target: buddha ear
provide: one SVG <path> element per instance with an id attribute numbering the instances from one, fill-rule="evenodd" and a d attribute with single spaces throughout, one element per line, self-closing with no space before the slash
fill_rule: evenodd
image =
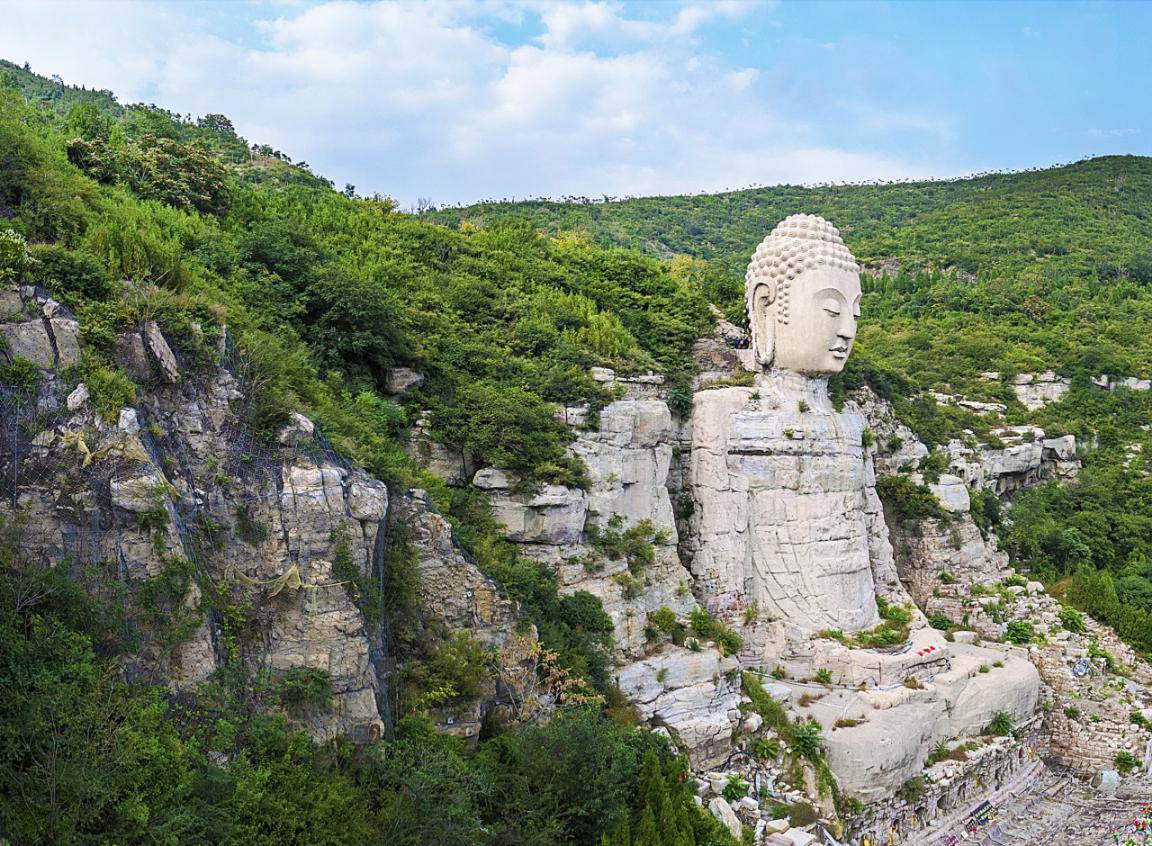
<path id="1" fill-rule="evenodd" d="M 771 364 L 774 358 L 775 326 L 774 304 L 776 297 L 776 285 L 770 278 L 759 277 L 754 280 L 749 319 L 756 362 L 765 367 Z"/>

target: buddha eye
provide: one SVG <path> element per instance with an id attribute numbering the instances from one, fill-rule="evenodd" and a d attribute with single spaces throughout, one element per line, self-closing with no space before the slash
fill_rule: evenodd
<path id="1" fill-rule="evenodd" d="M 833 317 L 838 317 L 841 313 L 841 307 L 835 300 L 827 299 L 820 305 L 826 313 Z"/>

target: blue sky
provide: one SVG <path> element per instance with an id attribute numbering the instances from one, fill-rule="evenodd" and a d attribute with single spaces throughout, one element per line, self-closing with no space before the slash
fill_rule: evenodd
<path id="1" fill-rule="evenodd" d="M 113 89 L 123 102 L 148 101 L 182 113 L 224 112 L 248 140 L 269 143 L 339 183 L 395 197 L 405 208 L 425 197 L 438 204 L 506 197 L 582 195 L 592 197 L 702 192 L 766 184 L 953 176 L 986 170 L 1040 167 L 1107 153 L 1152 154 L 1152 69 L 1146 55 L 1152 32 L 1152 4 L 1140 2 L 764 2 L 737 0 L 629 3 L 521 0 L 437 0 L 433 2 L 156 2 L 7 0 L 0 38 L 0 55 L 76 84 Z"/>

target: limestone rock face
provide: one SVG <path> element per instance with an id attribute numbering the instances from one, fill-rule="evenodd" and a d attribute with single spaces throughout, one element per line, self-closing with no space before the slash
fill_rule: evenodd
<path id="1" fill-rule="evenodd" d="M 490 494 L 495 520 L 503 526 L 508 539 L 520 543 L 538 543 L 552 545 L 579 543 L 587 515 L 587 496 L 583 490 L 556 485 L 545 485 L 534 491 L 517 492 L 517 479 L 495 468 L 487 468 L 475 473 L 472 484 Z"/>
<path id="2" fill-rule="evenodd" d="M 475 565 L 466 559 L 453 540 L 451 526 L 434 508 L 424 493 L 417 490 L 395 501 L 393 520 L 406 526 L 416 552 L 420 573 L 420 593 L 426 617 L 424 625 L 448 632 L 466 631 L 479 641 L 493 647 L 503 646 L 511 639 L 517 620 L 515 605 L 500 593 L 495 582 L 483 575 Z"/>
<path id="3" fill-rule="evenodd" d="M 992 430 L 1004 446 L 994 448 L 985 444 L 975 448 L 958 440 L 951 440 L 946 448 L 949 455 L 952 472 L 963 479 L 968 485 L 987 488 L 999 496 L 1011 494 L 1024 488 L 1036 485 L 1047 479 L 1067 480 L 1075 477 L 1079 470 L 1074 436 L 1047 439 L 1043 430 L 1033 426 L 1019 426 Z"/>
<path id="4" fill-rule="evenodd" d="M 661 400 L 622 400 L 610 404 L 600 412 L 600 425 L 597 431 L 582 432 L 573 445 L 572 453 L 584 460 L 592 484 L 588 493 L 586 518 L 591 525 L 604 526 L 613 516 L 621 515 L 627 524 L 649 519 L 657 530 L 667 533 L 670 544 L 676 543 L 676 529 L 667 484 L 672 451 L 671 443 L 672 423 L 668 406 Z"/>
<path id="5" fill-rule="evenodd" d="M 757 605 L 769 614 L 812 629 L 837 628 L 853 633 L 877 622 L 866 490 L 874 485 L 862 442 L 864 423 L 860 414 L 833 412 L 820 383 L 798 384 L 771 375 L 757 388 L 725 388 L 697 393 L 693 415 L 690 487 L 694 505 L 691 567 L 699 590 L 711 610 L 720 613 Z"/>
<path id="6" fill-rule="evenodd" d="M 1022 404 L 1031 411 L 1062 400 L 1071 387 L 1071 379 L 1058 376 L 1051 370 L 1036 374 L 1019 374 L 1012 379 L 1012 389 Z"/>
<path id="7" fill-rule="evenodd" d="M 17 440 L 16 468 L 10 451 L 0 453 L 4 483 L 16 482 L 15 510 L 22 516 L 21 547 L 30 561 L 50 566 L 73 561 L 74 578 L 97 595 L 127 597 L 131 610 L 145 581 L 163 575 L 179 589 L 150 614 L 132 612 L 140 646 L 123 660 L 126 676 L 188 689 L 230 660 L 277 675 L 299 668 L 322 669 L 330 675 L 333 698 L 329 711 L 288 715 L 321 740 L 343 735 L 367 741 L 382 736 L 372 632 L 358 606 L 353 576 L 372 572 L 390 501 L 384 484 L 338 462 L 316 441 L 314 424 L 297 414 L 278 446 L 253 443 L 234 404 L 244 395 L 226 369 L 208 366 L 188 371 L 155 322 L 120 335 L 118 364 L 139 376 L 138 401 L 109 422 L 91 408 L 87 387 L 70 385 L 50 372 L 33 407 L 18 408 L 2 422 L 5 446 Z M 0 306 L 19 307 L 18 322 L 0 326 L 27 326 L 49 340 L 40 365 L 61 368 L 78 354 L 78 338 L 65 311 L 34 291 L 9 291 Z M 229 605 L 246 609 L 242 627 L 208 608 L 199 585 L 212 584 Z M 14 491 L 4 490 L 0 510 L 11 510 Z"/>
<path id="8" fill-rule="evenodd" d="M 738 685 L 722 681 L 725 674 L 737 668 L 736 658 L 722 658 L 714 647 L 695 652 L 681 648 L 669 648 L 657 656 L 626 665 L 618 672 L 617 681 L 622 691 L 652 725 L 665 727 L 688 752 L 693 765 L 698 768 L 708 768 L 720 764 L 730 752 L 732 727 L 739 719 L 738 703 L 741 697 Z"/>
<path id="9" fill-rule="evenodd" d="M 431 422 L 426 414 L 416 419 L 412 433 L 409 451 L 416 463 L 425 469 L 443 478 L 448 485 L 458 487 L 468 485 L 475 471 L 471 458 L 467 451 L 451 449 L 435 440 L 431 433 Z"/>
<path id="10" fill-rule="evenodd" d="M 865 418 L 868 427 L 873 433 L 877 445 L 873 455 L 876 474 L 890 475 L 899 472 L 902 467 L 916 467 L 920 460 L 928 456 L 929 451 L 908 426 L 898 420 L 890 404 L 882 400 L 870 389 L 866 387 L 852 392 L 851 398 Z"/>
<path id="11" fill-rule="evenodd" d="M 9 285 L 0 290 L 0 338 L 3 342 L 3 356 L 9 361 L 22 357 L 44 370 L 69 367 L 79 363 L 79 326 L 73 315 L 57 302 L 34 287 Z"/>
<path id="12" fill-rule="evenodd" d="M 406 367 L 389 368 L 385 374 L 385 392 L 391 394 L 401 394 L 411 389 L 420 387 L 424 382 L 424 375 Z"/>

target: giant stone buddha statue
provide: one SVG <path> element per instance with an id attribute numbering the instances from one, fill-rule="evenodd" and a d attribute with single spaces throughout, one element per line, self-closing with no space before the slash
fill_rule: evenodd
<path id="1" fill-rule="evenodd" d="M 706 603 L 719 614 L 753 606 L 805 629 L 861 630 L 877 623 L 874 569 L 883 581 L 895 581 L 892 557 L 863 441 L 864 421 L 857 413 L 836 413 L 828 397 L 827 379 L 842 369 L 854 342 L 861 294 L 858 268 L 835 227 L 817 216 L 793 215 L 779 224 L 756 249 L 746 275 L 746 299 L 752 336 L 756 386 L 704 390 L 695 396 L 690 484 L 695 502 L 693 570 Z"/>

